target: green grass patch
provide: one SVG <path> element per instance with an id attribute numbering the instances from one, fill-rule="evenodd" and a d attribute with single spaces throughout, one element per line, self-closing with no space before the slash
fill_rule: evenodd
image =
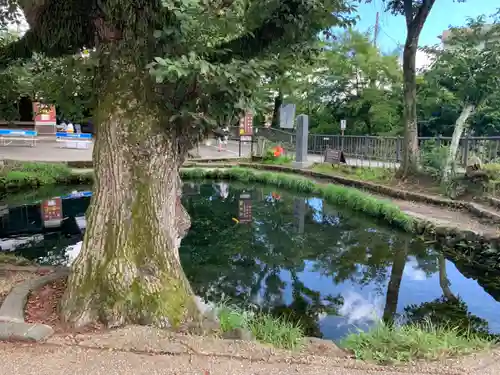
<path id="1" fill-rule="evenodd" d="M 289 165 L 293 162 L 293 158 L 289 156 L 284 155 L 282 156 L 276 157 L 263 159 L 262 163 L 264 164 L 273 165 Z"/>
<path id="2" fill-rule="evenodd" d="M 0 252 L 0 264 L 6 264 L 19 266 L 23 266 L 32 265 L 33 263 L 29 260 L 23 257 L 8 253 Z"/>
<path id="3" fill-rule="evenodd" d="M 286 319 L 261 312 L 254 313 L 242 310 L 237 307 L 223 303 L 215 309 L 220 323 L 221 331 L 228 332 L 238 328 L 244 329 L 251 332 L 257 341 L 268 344 L 278 348 L 293 350 L 302 347 L 304 336 L 304 332 L 301 326 Z"/>
<path id="4" fill-rule="evenodd" d="M 454 357 L 490 349 L 494 343 L 492 339 L 472 332 L 468 332 L 449 326 L 437 326 L 429 322 L 419 324 L 414 324 L 399 326 L 391 326 L 380 323 L 367 332 L 352 333 L 341 342 L 341 346 L 354 352 L 357 359 L 383 364 L 408 362 L 418 360 L 436 360 L 449 357 Z"/>
<path id="5" fill-rule="evenodd" d="M 308 178 L 293 174 L 289 174 L 278 172 L 259 171 L 245 168 L 236 167 L 232 168 L 214 169 L 198 168 L 181 169 L 181 177 L 185 179 L 220 179 L 237 180 L 243 182 L 257 182 L 272 185 L 305 193 L 311 193 L 323 197 L 325 201 L 331 204 L 347 208 L 351 210 L 364 213 L 372 217 L 382 219 L 393 225 L 409 232 L 414 230 L 416 222 L 413 218 L 404 213 L 401 209 L 389 201 L 376 198 L 364 192 L 354 188 L 338 185 L 317 183 Z"/>
<path id="6" fill-rule="evenodd" d="M 0 170 L 0 190 L 9 191 L 55 184 L 62 183 L 66 184 L 71 183 L 78 183 L 90 180 L 89 176 L 85 174 L 75 174 L 71 168 L 64 164 L 60 163 L 46 163 L 24 162 L 14 162 L 5 164 Z"/>
<path id="7" fill-rule="evenodd" d="M 395 177 L 395 171 L 387 168 L 358 168 L 342 165 L 338 165 L 334 166 L 330 164 L 323 163 L 321 164 L 317 164 L 312 167 L 312 171 L 333 175 L 339 175 L 365 181 L 384 183 L 392 181 Z"/>

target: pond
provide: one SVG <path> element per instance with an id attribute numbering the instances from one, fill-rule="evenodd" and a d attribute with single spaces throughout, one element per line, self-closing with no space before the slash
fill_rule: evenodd
<path id="1" fill-rule="evenodd" d="M 453 325 L 472 326 L 477 330 L 500 333 L 500 287 L 497 282 L 500 270 L 485 270 L 476 265 L 452 258 L 420 240 L 354 213 L 325 204 L 319 197 L 298 195 L 267 186 L 214 182 L 201 184 L 185 183 L 183 189 L 183 203 L 191 216 L 192 226 L 180 249 L 181 263 L 196 293 L 212 303 L 226 300 L 245 308 L 257 307 L 302 323 L 307 334 L 337 340 L 358 329 L 367 329 L 382 318 L 393 319 L 401 322 L 416 321 L 425 317 L 437 322 L 451 320 Z M 80 186 L 57 191 L 58 197 L 47 199 L 54 192 L 54 188 L 29 195 L 4 196 L 0 203 L 0 246 L 3 251 L 12 251 L 43 264 L 62 264 L 75 257 L 85 228 L 85 213 L 90 201 L 91 192 Z"/>

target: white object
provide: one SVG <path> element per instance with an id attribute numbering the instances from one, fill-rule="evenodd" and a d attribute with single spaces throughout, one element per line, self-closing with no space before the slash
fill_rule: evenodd
<path id="1" fill-rule="evenodd" d="M 340 126 L 341 130 L 345 130 L 346 128 L 346 120 L 344 119 L 342 119 L 340 123 Z"/>

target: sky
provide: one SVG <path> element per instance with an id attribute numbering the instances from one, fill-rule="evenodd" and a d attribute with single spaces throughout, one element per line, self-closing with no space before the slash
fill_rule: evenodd
<path id="1" fill-rule="evenodd" d="M 466 25 L 467 18 L 472 17 L 474 18 L 484 14 L 490 15 L 496 12 L 497 8 L 500 8 L 500 2 L 493 0 L 468 0 L 464 3 L 458 3 L 453 0 L 437 0 L 434 5 L 421 33 L 419 44 L 420 46 L 429 45 L 440 43 L 439 37 L 444 30 L 448 29 L 450 26 L 455 27 Z M 394 16 L 384 11 L 384 7 L 383 0 L 373 0 L 369 4 L 363 3 L 358 6 L 358 15 L 360 18 L 355 27 L 360 31 L 373 31 L 376 19 L 376 12 L 380 12 L 379 19 L 379 25 L 380 29 L 378 39 L 378 44 L 383 52 L 389 52 L 393 51 L 400 45 L 404 45 L 406 34 L 406 28 L 404 16 Z M 420 51 L 417 54 L 417 66 L 423 67 L 427 61 L 426 54 Z"/>

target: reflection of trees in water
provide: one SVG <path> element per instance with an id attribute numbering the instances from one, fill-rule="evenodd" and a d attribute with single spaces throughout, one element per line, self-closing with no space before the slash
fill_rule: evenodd
<path id="1" fill-rule="evenodd" d="M 470 313 L 467 305 L 460 297 L 455 295 L 451 289 L 451 283 L 447 276 L 446 261 L 444 254 L 439 254 L 438 258 L 439 270 L 439 281 L 443 295 L 440 297 L 429 302 L 406 306 L 404 310 L 404 314 L 406 323 L 424 323 L 428 322 L 438 326 L 446 326 L 457 330 L 465 334 L 467 334 L 471 332 L 491 336 L 488 332 L 488 323 L 483 319 Z"/>
<path id="2" fill-rule="evenodd" d="M 235 224 L 231 219 L 238 214 L 238 189 L 232 184 L 229 196 L 223 201 L 209 198 L 212 192 L 210 187 L 201 186 L 201 196 L 186 197 L 185 205 L 192 216 L 192 227 L 181 248 L 181 260 L 195 291 L 201 295 L 215 302 L 227 297 L 240 305 L 249 306 L 256 303 L 276 314 L 285 315 L 296 321 L 301 321 L 308 334 L 319 335 L 318 318 L 322 313 L 335 314 L 342 301 L 341 296 L 325 295 L 306 287 L 300 276 L 307 264 L 314 271 L 332 278 L 337 284 L 348 280 L 361 285 L 376 283 L 385 287 L 392 264 L 395 274 L 401 279 L 407 255 L 413 255 L 418 263 L 426 266 L 426 273 L 432 273 L 435 255 L 420 242 L 411 240 L 406 236 L 376 227 L 353 214 L 334 211 L 329 207 L 319 212 L 307 205 L 304 210 L 303 231 L 297 231 L 296 202 L 289 196 L 283 196 L 279 202 L 263 200 L 272 190 L 255 188 L 252 193 L 255 198 L 256 191 L 261 199 L 252 201 L 253 222 L 249 224 Z M 393 283 L 391 298 L 396 307 L 399 285 Z M 291 291 L 291 301 L 285 302 L 285 292 Z M 284 279 L 287 274 L 291 280 L 288 286 Z"/>
<path id="3" fill-rule="evenodd" d="M 383 314 L 383 320 L 387 323 L 393 323 L 397 309 L 397 306 L 399 298 L 399 292 L 404 271 L 407 259 L 409 239 L 405 239 L 405 243 L 400 249 L 396 249 L 391 269 L 391 275 L 388 284 L 386 296 L 386 301 Z"/>

